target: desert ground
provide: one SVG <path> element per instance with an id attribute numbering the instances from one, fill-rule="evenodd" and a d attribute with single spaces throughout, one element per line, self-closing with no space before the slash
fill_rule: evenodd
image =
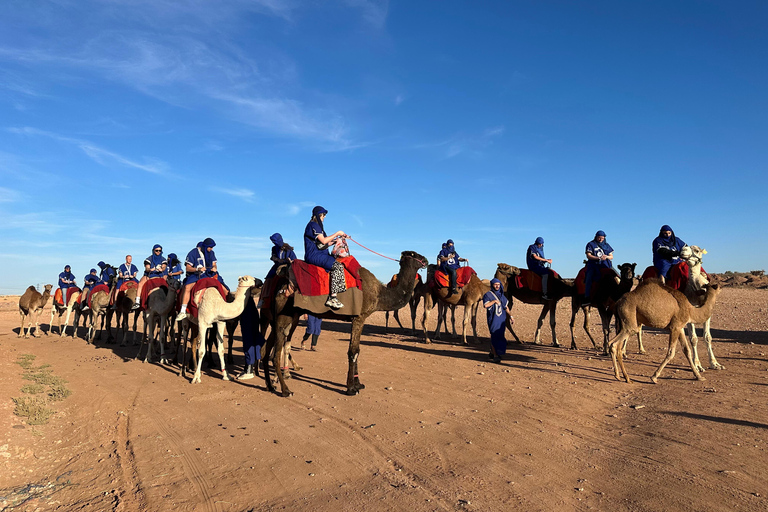
<path id="1" fill-rule="evenodd" d="M 515 329 L 526 344 L 512 344 L 500 365 L 488 361 L 489 339 L 483 311 L 478 317 L 479 343 L 466 345 L 448 337 L 430 344 L 411 334 L 408 308 L 400 310 L 405 330 L 392 323 L 385 334 L 383 312 L 374 315 L 363 333 L 360 360 L 361 381 L 367 386 L 358 396 L 345 396 L 349 324 L 325 321 L 317 352 L 295 350 L 304 328 L 295 335 L 293 356 L 304 368 L 288 380 L 294 395 L 286 399 L 266 391 L 263 379 L 223 381 L 217 368 L 205 370 L 201 385 L 192 385 L 178 374 L 179 368 L 135 361 L 136 347 L 85 343 L 82 329 L 76 337 L 18 338 L 18 296 L 0 297 L 0 510 L 165 511 L 391 511 L 500 510 L 723 511 L 768 510 L 768 290 L 733 286 L 722 290 L 712 321 L 715 354 L 726 369 L 705 371 L 705 381 L 695 381 L 681 350 L 655 386 L 648 379 L 666 352 L 667 333 L 648 329 L 644 339 L 648 354 L 639 356 L 635 343 L 628 346 L 627 366 L 635 383 L 615 381 L 610 359 L 595 352 L 581 328 L 577 329 L 578 350 L 552 347 L 548 324 L 544 328 L 541 346 L 531 345 L 539 307 L 515 303 Z M 24 369 L 17 363 L 26 353 L 36 356 L 33 363 L 64 379 L 72 395 L 51 405 L 55 412 L 46 424 L 34 425 L 15 415 L 13 398 L 22 396 Z M 570 298 L 558 304 L 558 341 L 569 346 Z M 236 375 L 244 364 L 238 330 L 230 373 Z M 48 331 L 50 301 L 41 318 L 43 331 Z M 702 364 L 709 366 L 703 339 L 699 343 Z M 601 340 L 600 328 L 593 319 L 592 335 Z"/>

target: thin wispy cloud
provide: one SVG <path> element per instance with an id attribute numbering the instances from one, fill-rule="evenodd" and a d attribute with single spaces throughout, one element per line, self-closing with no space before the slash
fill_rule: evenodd
<path id="1" fill-rule="evenodd" d="M 212 187 L 212 191 L 228 195 L 241 199 L 247 202 L 253 202 L 255 194 L 253 191 L 245 188 L 234 188 Z"/>
<path id="2" fill-rule="evenodd" d="M 42 136 L 77 146 L 81 150 L 90 158 L 101 165 L 107 167 L 111 167 L 116 164 L 125 167 L 138 169 L 155 174 L 164 174 L 167 170 L 168 165 L 159 160 L 147 158 L 148 162 L 145 163 L 137 162 L 112 151 L 100 147 L 90 142 L 60 135 L 58 134 L 30 127 L 12 127 L 7 129 L 9 132 L 21 135 L 32 136 Z"/>
<path id="3" fill-rule="evenodd" d="M 358 9 L 361 13 L 363 20 L 370 25 L 378 29 L 383 29 L 386 24 L 388 14 L 389 2 L 388 0 L 345 0 L 345 3 L 351 7 Z"/>
<path id="4" fill-rule="evenodd" d="M 288 215 L 295 216 L 311 207 L 314 207 L 316 203 L 312 202 L 304 201 L 306 202 L 301 202 L 293 204 L 286 205 L 286 212 Z"/>
<path id="5" fill-rule="evenodd" d="M 23 198 L 23 194 L 15 190 L 3 187 L 0 187 L 0 203 L 4 203 L 17 202 Z"/>
<path id="6" fill-rule="evenodd" d="M 504 126 L 497 126 L 485 129 L 480 135 L 468 135 L 458 134 L 444 140 L 433 143 L 419 144 L 413 146 L 413 149 L 439 149 L 442 153 L 442 158 L 447 159 L 453 158 L 459 155 L 464 154 L 471 156 L 481 156 L 484 150 L 493 144 L 495 139 L 504 134 Z"/>

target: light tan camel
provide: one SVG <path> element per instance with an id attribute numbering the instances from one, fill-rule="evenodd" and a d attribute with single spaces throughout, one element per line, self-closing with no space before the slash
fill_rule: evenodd
<path id="1" fill-rule="evenodd" d="M 703 274 L 701 269 L 703 256 L 708 252 L 697 246 L 686 246 L 681 251 L 680 257 L 688 262 L 689 270 L 689 276 L 684 293 L 692 305 L 698 307 L 703 306 L 704 296 L 699 292 L 708 286 L 709 282 L 708 278 Z M 715 357 L 712 346 L 712 336 L 710 330 L 711 316 L 703 322 L 704 337 L 710 362 L 710 368 L 720 370 L 724 369 L 724 366 L 718 363 Z M 694 359 L 694 363 L 701 372 L 705 371 L 699 359 L 697 347 L 698 339 L 694 322 L 690 322 L 688 326 L 693 355 Z"/>
<path id="2" fill-rule="evenodd" d="M 144 332 L 142 336 L 142 342 L 146 337 L 148 346 L 144 362 L 145 363 L 151 360 L 153 355 L 153 344 L 157 340 L 159 344 L 161 353 L 160 360 L 160 364 L 168 364 L 169 362 L 165 354 L 165 345 L 168 328 L 167 323 L 168 316 L 175 308 L 177 297 L 181 287 L 181 283 L 171 277 L 167 277 L 166 280 L 168 287 L 167 291 L 162 287 L 155 288 L 149 294 L 147 301 L 147 307 L 144 313 Z M 143 344 L 141 343 L 135 359 L 139 358 Z M 155 325 L 157 324 L 159 337 L 155 338 Z"/>
<path id="3" fill-rule="evenodd" d="M 239 277 L 234 301 L 230 303 L 226 302 L 216 288 L 208 288 L 202 291 L 198 291 L 194 299 L 199 305 L 197 319 L 191 318 L 192 322 L 198 325 L 198 334 L 192 349 L 197 351 L 196 369 L 192 380 L 192 384 L 201 382 L 201 366 L 206 347 L 205 341 L 207 332 L 215 322 L 217 326 L 217 343 L 223 379 L 229 380 L 225 365 L 223 333 L 225 333 L 226 326 L 225 321 L 239 316 L 245 307 L 245 303 L 250 297 L 250 289 L 255 286 L 255 279 L 250 276 Z M 182 361 L 187 361 L 185 356 Z"/>
<path id="4" fill-rule="evenodd" d="M 95 336 L 96 325 L 101 321 L 101 329 L 99 335 L 99 341 L 103 340 L 105 330 L 111 340 L 112 337 L 111 328 L 107 315 L 109 308 L 109 298 L 112 291 L 116 285 L 117 277 L 115 273 L 109 277 L 108 291 L 98 291 L 92 294 L 90 299 L 91 303 L 90 312 L 90 321 L 86 338 L 87 343 L 92 343 Z"/>
<path id="5" fill-rule="evenodd" d="M 38 292 L 34 286 L 30 286 L 20 298 L 19 303 L 19 309 L 21 320 L 21 324 L 18 336 L 28 338 L 31 330 L 33 337 L 40 337 L 39 332 L 39 317 L 43 310 L 51 294 L 52 284 L 46 284 L 43 293 Z M 25 332 L 25 325 L 28 315 L 30 318 L 30 322 Z M 34 315 L 34 324 L 35 330 L 32 332 L 32 315 Z"/>
<path id="6" fill-rule="evenodd" d="M 74 306 L 80 298 L 82 291 L 77 287 L 77 291 L 72 293 L 66 307 L 64 307 L 54 301 L 52 302 L 51 315 L 51 319 L 49 325 L 49 329 L 46 333 L 46 336 L 50 334 L 53 326 L 54 316 L 58 314 L 59 332 L 61 337 L 65 336 L 66 329 L 69 325 L 69 320 Z M 61 317 L 65 312 L 66 314 L 65 320 L 63 324 L 61 322 Z M 63 290 L 65 294 L 67 290 Z"/>
<path id="7" fill-rule="evenodd" d="M 487 285 L 474 273 L 468 283 L 455 294 L 448 296 L 449 289 L 433 287 L 425 298 L 425 302 L 422 323 L 425 339 L 425 343 L 431 343 L 428 333 L 427 324 L 430 313 L 435 304 L 446 307 L 464 305 L 464 314 L 462 326 L 462 333 L 463 343 L 467 345 L 467 324 L 471 316 L 474 342 L 478 344 L 477 331 L 477 309 L 484 294 L 490 290 L 490 284 Z M 434 338 L 439 339 L 443 311 L 438 307 L 438 320 Z M 436 267 L 431 264 L 428 268 L 428 282 L 430 281 Z"/>
<path id="8" fill-rule="evenodd" d="M 692 351 L 684 332 L 685 325 L 689 322 L 701 322 L 710 317 L 720 290 L 717 285 L 709 286 L 706 291 L 703 307 L 693 307 L 683 293 L 665 286 L 657 278 L 644 281 L 634 290 L 625 295 L 616 305 L 616 314 L 622 324 L 618 334 L 609 341 L 609 349 L 613 361 L 615 378 L 620 381 L 619 372 L 620 367 L 627 383 L 632 382 L 623 363 L 621 345 L 643 325 L 651 327 L 668 329 L 670 333 L 667 355 L 650 379 L 656 383 L 663 369 L 674 358 L 677 342 L 682 341 L 683 350 L 697 380 L 703 380 L 693 360 Z"/>

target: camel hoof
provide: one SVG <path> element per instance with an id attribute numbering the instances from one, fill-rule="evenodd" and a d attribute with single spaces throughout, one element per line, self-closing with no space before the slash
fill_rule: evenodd
<path id="1" fill-rule="evenodd" d="M 299 371 L 303 370 L 303 367 L 299 366 L 297 366 L 293 368 L 293 370 L 298 372 Z"/>
<path id="2" fill-rule="evenodd" d="M 638 353 L 642 355 L 646 354 L 648 352 L 644 349 L 640 349 Z"/>
<path id="3" fill-rule="evenodd" d="M 656 376 L 652 376 L 651 379 L 652 383 L 657 384 L 658 382 L 658 378 Z"/>
<path id="4" fill-rule="evenodd" d="M 361 383 L 357 383 L 359 384 L 356 384 L 356 389 L 359 390 L 365 389 L 365 385 Z"/>
<path id="5" fill-rule="evenodd" d="M 284 397 L 289 397 L 293 395 L 293 392 L 292 392 L 288 390 L 284 390 L 281 392 L 281 396 Z"/>
<path id="6" fill-rule="evenodd" d="M 357 395 L 359 392 L 358 390 L 353 388 L 354 389 L 349 389 L 346 391 L 346 395 L 351 396 Z"/>
<path id="7" fill-rule="evenodd" d="M 222 380 L 229 381 L 230 379 L 226 373 L 225 373 L 222 378 L 224 379 Z"/>
<path id="8" fill-rule="evenodd" d="M 722 365 L 718 363 L 715 363 L 713 366 L 711 363 L 710 367 L 711 369 L 718 370 L 725 370 L 725 367 Z"/>
<path id="9" fill-rule="evenodd" d="M 570 350 L 577 350 L 577 346 L 576 345 L 572 343 L 570 347 Z"/>
<path id="10" fill-rule="evenodd" d="M 700 376 L 696 376 L 695 379 L 699 381 L 706 381 L 706 378 L 704 376 L 698 375 Z"/>
<path id="11" fill-rule="evenodd" d="M 555 341 L 556 342 L 553 342 L 552 346 L 555 347 L 559 348 L 563 346 L 562 345 Z"/>

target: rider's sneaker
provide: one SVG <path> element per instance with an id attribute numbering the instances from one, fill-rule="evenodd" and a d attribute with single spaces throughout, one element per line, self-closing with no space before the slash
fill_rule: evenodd
<path id="1" fill-rule="evenodd" d="M 345 306 L 335 297 L 329 297 L 325 303 L 325 306 L 330 308 L 336 310 L 343 308 Z"/>
<path id="2" fill-rule="evenodd" d="M 183 312 L 179 312 L 177 315 L 175 320 L 178 322 L 183 320 L 187 317 L 187 313 Z"/>
<path id="3" fill-rule="evenodd" d="M 141 307 L 140 304 L 135 302 L 132 306 L 131 309 L 132 311 L 135 310 L 139 309 Z"/>

